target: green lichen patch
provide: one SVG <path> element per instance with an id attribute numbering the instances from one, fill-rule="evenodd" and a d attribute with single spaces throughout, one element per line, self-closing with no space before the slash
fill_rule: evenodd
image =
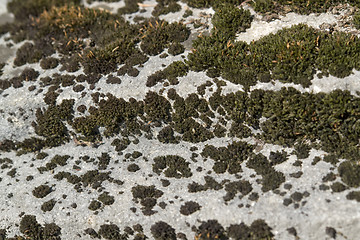
<path id="1" fill-rule="evenodd" d="M 168 155 L 166 156 L 161 156 L 154 158 L 153 171 L 158 174 L 162 173 L 163 172 L 164 173 L 166 177 L 180 178 L 184 177 L 187 178 L 192 176 L 192 173 L 190 168 L 189 167 L 190 162 L 188 162 L 183 158 L 179 156 L 173 155 Z"/>
<path id="2" fill-rule="evenodd" d="M 212 158 L 215 162 L 213 169 L 216 173 L 223 173 L 228 172 L 232 175 L 241 171 L 241 163 L 248 159 L 250 153 L 253 151 L 254 147 L 250 145 L 245 142 L 234 142 L 226 147 L 219 147 L 217 148 L 211 145 L 206 145 L 201 154 L 205 158 Z"/>

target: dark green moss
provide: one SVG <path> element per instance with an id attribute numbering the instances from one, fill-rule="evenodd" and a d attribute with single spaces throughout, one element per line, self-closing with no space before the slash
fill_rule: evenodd
<path id="1" fill-rule="evenodd" d="M 356 187 L 360 186 L 360 167 L 358 164 L 348 161 L 344 161 L 346 162 L 341 163 L 338 168 L 338 171 L 342 181 L 347 185 L 350 187 Z"/>
<path id="2" fill-rule="evenodd" d="M 298 159 L 304 159 L 308 157 L 309 157 L 309 151 L 311 150 L 310 146 L 309 146 L 305 144 L 298 144 L 296 145 L 295 146 L 295 154 L 297 155 Z"/>
<path id="3" fill-rule="evenodd" d="M 347 188 L 346 186 L 339 182 L 336 182 L 334 183 L 330 186 L 333 192 L 342 192 L 346 190 Z"/>
<path id="4" fill-rule="evenodd" d="M 353 22 L 354 26 L 358 29 L 360 29 L 360 13 L 359 11 L 353 15 Z"/>
<path id="5" fill-rule="evenodd" d="M 45 69 L 52 69 L 57 67 L 58 65 L 58 61 L 59 63 L 58 59 L 51 57 L 46 57 L 48 58 L 44 58 L 40 61 L 40 65 L 43 69 L 47 70 Z"/>
<path id="6" fill-rule="evenodd" d="M 52 188 L 50 186 L 46 185 L 41 185 L 37 187 L 32 191 L 32 192 L 35 197 L 38 198 L 43 198 L 52 192 Z"/>
<path id="7" fill-rule="evenodd" d="M 205 222 L 202 222 L 200 226 L 197 228 L 195 236 L 195 239 L 204 240 L 219 239 L 224 240 L 229 238 L 226 236 L 226 232 L 222 225 L 216 220 L 209 220 Z"/>
<path id="8" fill-rule="evenodd" d="M 201 209 L 201 207 L 197 202 L 191 201 L 187 201 L 189 202 L 185 202 L 185 204 L 180 207 L 180 213 L 186 216 L 190 215 L 195 212 Z"/>
<path id="9" fill-rule="evenodd" d="M 98 161 L 99 170 L 105 170 L 109 164 L 111 159 L 108 153 L 102 153 L 102 154 L 99 158 L 98 156 L 99 163 Z"/>
<path id="10" fill-rule="evenodd" d="M 272 12 L 278 13 L 281 12 L 286 12 L 293 11 L 302 14 L 319 13 L 326 12 L 331 7 L 337 6 L 337 5 L 345 3 L 349 3 L 350 5 L 359 6 L 359 2 L 355 0 L 341 1 L 333 0 L 335 1 L 314 1 L 310 2 L 306 0 L 292 1 L 281 0 L 277 1 L 265 0 L 257 0 L 249 2 L 254 8 L 255 11 L 263 13 Z"/>
<path id="11" fill-rule="evenodd" d="M 188 191 L 192 193 L 201 191 L 212 190 L 218 190 L 223 188 L 224 187 L 213 178 L 210 176 L 206 176 L 204 177 L 205 181 L 205 184 L 203 185 L 197 184 L 199 183 L 194 182 L 188 185 Z"/>
<path id="12" fill-rule="evenodd" d="M 167 177 L 181 178 L 183 177 L 187 178 L 192 176 L 191 168 L 190 170 L 189 166 L 190 162 L 188 162 L 183 158 L 179 156 L 173 155 L 168 155 L 166 156 L 161 156 L 154 158 L 153 171 L 158 174 L 159 174 L 159 176 L 162 171 L 165 175 Z"/>
<path id="13" fill-rule="evenodd" d="M 210 145 L 206 145 L 201 154 L 205 158 L 209 157 L 215 161 L 215 163 L 213 166 L 213 170 L 217 173 L 225 173 L 226 171 L 232 174 L 237 173 L 241 171 L 241 163 L 247 159 L 254 148 L 254 147 L 244 142 L 234 142 L 226 147 L 221 147 L 217 148 Z"/>
<path id="14" fill-rule="evenodd" d="M 95 189 L 101 187 L 102 182 L 106 181 L 107 180 L 109 181 L 113 179 L 109 176 L 110 174 L 110 172 L 100 172 L 97 170 L 92 170 L 88 171 L 80 177 L 84 187 L 90 186 Z"/>
<path id="15" fill-rule="evenodd" d="M 183 42 L 188 38 L 190 34 L 190 30 L 180 23 L 175 23 L 169 24 L 165 21 L 152 18 L 147 22 L 143 28 L 140 47 L 146 54 L 151 55 L 156 55 L 162 52 L 167 45 L 172 42 Z"/>
<path id="16" fill-rule="evenodd" d="M 335 156 L 337 155 L 330 154 L 325 156 L 324 155 L 323 161 L 330 163 L 334 165 L 336 165 L 339 161 L 337 157 Z"/>
<path id="17" fill-rule="evenodd" d="M 168 52 L 172 55 L 174 56 L 184 53 L 185 49 L 183 45 L 177 42 L 172 43 L 169 47 Z"/>
<path id="18" fill-rule="evenodd" d="M 104 204 L 105 205 L 112 205 L 115 201 L 113 196 L 109 195 L 109 193 L 107 192 L 105 192 L 101 194 L 98 198 L 98 200 Z"/>
<path id="19" fill-rule="evenodd" d="M 94 211 L 98 210 L 101 206 L 101 202 L 97 201 L 98 200 L 93 200 L 88 207 L 90 210 Z"/>
<path id="20" fill-rule="evenodd" d="M 38 223 L 35 216 L 33 215 L 24 215 L 21 220 L 20 222 L 20 226 L 19 228 L 20 232 L 24 234 L 26 238 L 18 237 L 15 238 L 18 239 L 28 239 L 45 240 L 50 239 L 55 240 L 59 240 L 61 239 L 60 234 L 61 236 L 61 228 L 54 223 L 46 224 L 45 223 L 43 227 Z"/>
<path id="21" fill-rule="evenodd" d="M 355 201 L 360 202 L 360 191 L 352 191 L 348 193 L 346 197 L 348 200 L 357 200 Z"/>
<path id="22" fill-rule="evenodd" d="M 218 32 L 219 30 L 223 34 L 230 35 L 230 38 L 234 38 L 236 33 L 242 32 L 251 26 L 252 17 L 249 10 L 245 10 L 241 8 L 234 7 L 234 5 L 229 3 L 224 3 L 217 6 L 216 11 L 212 19 L 212 23 Z"/>
<path id="23" fill-rule="evenodd" d="M 170 112 L 171 106 L 167 99 L 165 97 L 161 96 L 154 92 L 149 91 L 146 95 L 144 101 L 145 102 L 144 111 L 147 115 L 149 121 L 169 121 L 171 118 Z"/>
<path id="24" fill-rule="evenodd" d="M 271 164 L 265 156 L 261 154 L 259 154 L 252 156 L 247 162 L 246 166 L 255 170 L 257 174 L 261 175 L 262 177 L 261 184 L 262 182 L 262 191 L 265 192 L 277 189 L 284 181 L 285 183 L 285 177 L 283 173 L 277 171 L 273 168 Z"/>
<path id="25" fill-rule="evenodd" d="M 269 157 L 269 161 L 270 159 L 271 165 L 273 165 L 280 164 L 286 161 L 287 159 L 287 153 L 284 151 L 281 152 L 277 151 L 275 152 L 271 151 Z"/>
<path id="26" fill-rule="evenodd" d="M 157 222 L 151 226 L 150 230 L 154 239 L 157 240 L 176 240 L 176 236 L 175 229 L 165 222 L 161 221 L 159 221 Z"/>
<path id="27" fill-rule="evenodd" d="M 131 172 L 135 172 L 139 170 L 140 170 L 140 168 L 137 164 L 133 163 L 134 164 L 130 164 L 127 168 L 128 171 Z"/>
<path id="28" fill-rule="evenodd" d="M 129 14 L 134 13 L 139 11 L 139 8 L 138 3 L 142 3 L 144 1 L 142 0 L 125 0 L 125 6 L 121 8 L 118 9 L 118 14 Z"/>
<path id="29" fill-rule="evenodd" d="M 15 177 L 17 170 L 16 172 L 16 168 L 15 168 L 11 169 L 11 170 L 7 172 L 7 175 L 13 178 Z"/>
<path id="30" fill-rule="evenodd" d="M 160 15 L 164 15 L 169 13 L 173 13 L 177 12 L 181 10 L 181 6 L 174 0 L 164 0 L 166 1 L 161 0 L 157 0 L 158 4 L 157 4 L 152 12 L 152 15 L 156 17 L 157 17 Z"/>
<path id="31" fill-rule="evenodd" d="M 105 225 L 101 225 L 99 230 L 98 233 L 100 235 L 104 238 L 109 240 L 113 240 L 117 239 L 120 240 L 124 240 L 128 239 L 127 235 L 126 233 L 122 234 L 121 235 L 120 230 L 118 226 L 114 224 L 103 224 Z"/>
<path id="32" fill-rule="evenodd" d="M 45 202 L 41 205 L 41 209 L 43 212 L 47 212 L 52 210 L 56 203 L 56 200 L 52 199 L 50 200 Z"/>
<path id="33" fill-rule="evenodd" d="M 165 127 L 161 130 L 160 131 L 157 136 L 158 140 L 163 143 L 178 143 L 179 141 L 175 138 L 173 129 L 169 126 Z"/>
<path id="34" fill-rule="evenodd" d="M 149 216 L 152 215 L 156 212 L 151 209 L 156 205 L 157 201 L 157 198 L 161 197 L 163 194 L 163 192 L 157 189 L 156 189 L 154 185 L 150 186 L 145 186 L 139 185 L 132 188 L 132 194 L 135 200 L 140 200 L 140 204 L 142 205 L 142 211 L 145 216 Z"/>
<path id="35" fill-rule="evenodd" d="M 350 75 L 353 68 L 358 69 L 360 65 L 356 57 L 358 51 L 359 39 L 349 34 L 339 33 L 334 35 L 316 30 L 303 24 L 299 24 L 287 29 L 280 30 L 275 34 L 271 34 L 249 44 L 242 42 L 232 42 L 230 35 L 223 34 L 223 31 L 214 32 L 209 36 L 201 36 L 193 42 L 194 51 L 189 54 L 187 62 L 192 70 L 198 71 L 205 70 L 209 68 L 218 69 L 223 77 L 237 84 L 241 84 L 247 89 L 256 83 L 257 79 L 264 81 L 263 77 L 266 76 L 266 81 L 270 80 L 269 75 L 271 71 L 271 79 L 277 79 L 283 82 L 292 82 L 308 87 L 317 69 L 321 70 L 325 74 L 329 73 L 338 77 L 344 77 Z M 344 57 L 335 59 L 333 53 L 335 52 Z M 344 56 L 344 51 L 351 53 Z M 340 61 L 346 64 L 339 64 Z"/>
<path id="36" fill-rule="evenodd" d="M 243 180 L 239 180 L 241 181 L 236 181 L 228 183 L 225 186 L 226 195 L 223 197 L 226 202 L 231 200 L 235 197 L 237 193 L 241 193 L 241 199 L 244 195 L 245 196 L 251 192 L 253 188 L 252 187 L 249 181 Z"/>

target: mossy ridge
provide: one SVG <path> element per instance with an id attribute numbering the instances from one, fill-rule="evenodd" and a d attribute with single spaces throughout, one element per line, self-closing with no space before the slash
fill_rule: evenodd
<path id="1" fill-rule="evenodd" d="M 149 55 L 157 55 L 160 53 L 173 42 L 183 42 L 188 38 L 190 34 L 190 30 L 185 26 L 181 23 L 177 23 L 177 22 L 169 24 L 168 22 L 156 18 L 152 18 L 145 22 L 140 30 L 141 34 L 141 39 L 140 47 L 143 52 Z"/>
<path id="2" fill-rule="evenodd" d="M 262 13 L 273 12 L 277 13 L 282 11 L 285 12 L 293 11 L 297 13 L 303 14 L 318 13 L 326 12 L 329 8 L 341 4 L 347 3 L 354 6 L 360 7 L 359 1 L 354 0 L 340 1 L 336 0 L 330 1 L 326 1 L 318 0 L 320 1 L 299 0 L 295 1 L 281 0 L 274 1 L 268 0 L 255 0 L 249 2 L 253 7 L 255 11 Z M 285 11 L 285 7 L 288 8 Z"/>
<path id="3" fill-rule="evenodd" d="M 342 78 L 350 75 L 353 69 L 360 70 L 359 53 L 360 42 L 359 38 L 351 34 L 341 33 L 336 33 L 332 35 L 315 29 L 304 24 L 300 24 L 279 31 L 275 34 L 271 34 L 249 44 L 241 41 L 235 43 L 231 35 L 227 35 L 220 31 L 213 31 L 210 36 L 201 36 L 193 42 L 194 49 L 188 56 L 187 63 L 192 71 L 202 71 L 210 68 L 214 68 L 221 72 L 222 77 L 234 83 L 241 84 L 247 89 L 258 81 L 268 82 L 272 79 L 287 83 L 292 82 L 296 84 L 300 84 L 305 87 L 309 87 L 316 71 L 319 70 L 325 75 L 331 74 L 331 75 Z M 338 59 L 334 56 L 343 56 Z M 344 64 L 338 64 L 340 60 Z"/>
<path id="4" fill-rule="evenodd" d="M 39 16 L 44 10 L 48 10 L 55 6 L 58 7 L 66 5 L 78 5 L 80 4 L 80 0 L 11 0 L 7 5 L 8 10 L 13 13 L 16 19 L 22 21 L 27 20 L 30 16 L 35 17 Z"/>
<path id="5" fill-rule="evenodd" d="M 105 74 L 116 70 L 117 66 L 124 63 L 131 66 L 146 62 L 147 58 L 142 57 L 143 52 L 149 55 L 155 55 L 163 51 L 164 48 L 186 40 L 190 34 L 190 30 L 185 27 L 182 23 L 174 23 L 170 24 L 164 21 L 154 18 L 138 24 L 131 24 L 125 20 L 122 16 L 114 14 L 104 10 L 84 8 L 83 6 L 71 5 L 54 6 L 46 9 L 35 17 L 29 18 L 18 24 L 10 24 L 6 29 L 10 30 L 12 39 L 17 42 L 24 40 L 33 40 L 34 44 L 30 43 L 26 44 L 18 50 L 15 62 L 18 67 L 26 63 L 34 63 L 53 54 L 56 50 L 64 55 L 62 61 L 64 70 L 76 71 L 81 63 L 86 74 L 91 74 L 96 73 Z M 140 42 L 140 48 L 136 45 Z"/>

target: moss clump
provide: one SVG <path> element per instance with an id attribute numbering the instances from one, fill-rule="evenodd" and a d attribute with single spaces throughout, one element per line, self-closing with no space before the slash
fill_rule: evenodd
<path id="1" fill-rule="evenodd" d="M 226 232 L 223 226 L 216 220 L 209 220 L 207 221 L 202 223 L 198 228 L 195 235 L 195 239 L 203 240 L 218 239 L 228 239 L 226 235 Z"/>
<path id="2" fill-rule="evenodd" d="M 46 185 L 41 185 L 37 187 L 32 191 L 32 192 L 35 197 L 38 198 L 43 198 L 52 192 L 52 188 L 50 186 Z"/>
<path id="3" fill-rule="evenodd" d="M 45 57 L 47 58 L 43 58 L 40 62 L 40 66 L 44 69 L 46 70 L 48 69 L 52 69 L 57 67 L 59 62 L 58 59 L 51 57 Z"/>
<path id="4" fill-rule="evenodd" d="M 285 151 L 279 152 L 281 151 L 277 151 L 275 152 L 271 151 L 269 157 L 269 158 L 271 165 L 272 165 L 280 164 L 284 162 L 288 159 L 288 155 Z"/>
<path id="5" fill-rule="evenodd" d="M 80 0 L 62 0 L 58 1 L 52 0 L 34 0 L 36 1 L 30 0 L 14 0 L 10 2 L 9 2 L 7 6 L 8 10 L 14 14 L 16 19 L 19 20 L 25 20 L 29 18 L 31 16 L 36 17 L 40 15 L 44 10 L 48 10 L 52 8 L 51 7 L 55 6 L 60 7 L 58 6 L 69 5 L 76 5 L 80 4 Z"/>
<path id="6" fill-rule="evenodd" d="M 157 222 L 151 226 L 150 230 L 155 240 L 174 240 L 178 239 L 176 237 L 175 229 L 165 222 L 161 221 L 159 221 Z"/>
<path id="7" fill-rule="evenodd" d="M 178 79 L 176 78 L 184 76 L 188 73 L 188 66 L 181 61 L 175 61 L 168 66 L 164 69 L 160 71 L 158 71 L 153 74 L 149 76 L 147 81 L 146 86 L 151 87 L 155 85 L 159 82 L 161 82 L 165 79 L 168 79 L 170 83 L 174 85 L 178 83 Z"/>
<path id="8" fill-rule="evenodd" d="M 204 185 L 197 184 L 199 183 L 194 182 L 188 185 L 188 191 L 192 193 L 201 191 L 212 190 L 218 190 L 223 188 L 224 187 L 213 178 L 210 176 L 206 176 L 204 177 L 205 183 Z"/>
<path id="9" fill-rule="evenodd" d="M 54 223 L 46 224 L 45 223 L 43 227 L 38 223 L 35 216 L 33 215 L 24 215 L 21 220 L 19 229 L 20 231 L 27 238 L 24 238 L 16 236 L 16 239 L 30 239 L 45 240 L 50 239 L 55 240 L 59 240 L 61 239 L 60 234 L 61 236 L 61 228 Z"/>
<path id="10" fill-rule="evenodd" d="M 249 2 L 254 8 L 255 11 L 263 13 L 272 12 L 278 13 L 279 12 L 284 12 L 293 11 L 302 14 L 319 13 L 326 12 L 329 8 L 340 4 L 347 3 L 359 7 L 359 2 L 355 0 L 340 1 L 336 0 L 330 1 L 312 1 L 310 2 L 307 0 L 290 1 L 284 0 L 275 1 L 267 0 L 257 0 Z M 284 10 L 286 6 L 287 10 Z"/>
<path id="11" fill-rule="evenodd" d="M 142 36 L 142 40 L 140 46 L 140 47 L 146 54 L 151 55 L 156 55 L 162 52 L 169 43 L 174 42 L 183 42 L 188 38 L 190 34 L 190 30 L 184 25 L 180 23 L 175 23 L 169 24 L 165 21 L 152 18 L 144 25 L 141 32 Z"/>
<path id="12" fill-rule="evenodd" d="M 25 43 L 18 49 L 16 53 L 16 57 L 14 61 L 15 66 L 21 66 L 27 63 L 35 63 L 39 61 L 44 55 L 44 53 L 40 50 L 36 48 L 35 48 L 34 44 L 30 43 L 26 42 L 28 43 Z"/>
<path id="13" fill-rule="evenodd" d="M 176 0 L 157 0 L 157 4 L 152 12 L 152 15 L 156 17 L 170 13 L 174 13 L 179 11 L 181 10 L 181 6 L 178 4 Z"/>
<path id="14" fill-rule="evenodd" d="M 200 71 L 212 68 L 218 69 L 223 77 L 235 83 L 244 85 L 246 89 L 254 84 L 259 80 L 268 82 L 271 79 L 275 79 L 285 82 L 291 82 L 308 87 L 317 69 L 324 73 L 339 77 L 344 77 L 350 75 L 353 69 L 359 69 L 360 63 L 357 58 L 359 43 L 359 39 L 351 34 L 337 33 L 333 35 L 314 29 L 303 24 L 299 24 L 287 29 L 283 29 L 274 34 L 270 34 L 260 39 L 249 44 L 242 42 L 234 42 L 229 35 L 219 32 L 213 31 L 210 36 L 202 36 L 195 40 L 193 44 L 194 48 L 193 52 L 189 54 L 187 62 L 192 70 Z M 338 53 L 342 58 L 334 58 L 334 53 Z M 346 63 L 339 65 L 339 61 Z M 344 55 L 344 51 L 349 53 Z"/>
<path id="15" fill-rule="evenodd" d="M 101 208 L 101 202 L 97 201 L 98 200 L 94 200 L 89 204 L 88 209 L 89 209 L 93 211 L 95 211 Z"/>
<path id="16" fill-rule="evenodd" d="M 360 186 L 360 167 L 358 164 L 350 162 L 351 161 L 346 161 L 342 163 L 341 163 L 338 168 L 338 171 L 342 181 L 347 185 L 350 187 L 356 187 Z"/>
<path id="17" fill-rule="evenodd" d="M 144 107 L 144 111 L 147 115 L 148 120 L 151 121 L 170 121 L 171 119 L 170 108 L 171 110 L 171 105 L 168 100 L 164 97 L 157 94 L 158 93 L 152 92 L 151 91 L 146 94 L 144 101 L 145 105 Z"/>
<path id="18" fill-rule="evenodd" d="M 215 163 L 213 166 L 213 170 L 217 173 L 223 173 L 228 172 L 232 175 L 241 171 L 241 163 L 246 160 L 249 156 L 249 154 L 253 151 L 254 147 L 250 145 L 245 142 L 234 142 L 226 147 L 219 147 L 217 148 L 211 145 L 206 145 L 201 154 L 205 158 L 209 157 L 215 161 Z"/>
<path id="19" fill-rule="evenodd" d="M 150 186 L 145 186 L 140 185 L 133 187 L 131 191 L 133 196 L 135 200 L 140 200 L 140 204 L 142 205 L 142 210 L 143 214 L 147 216 L 152 215 L 156 212 L 151 209 L 156 205 L 157 201 L 157 198 L 161 197 L 163 194 L 163 192 L 157 189 L 156 189 L 154 185 Z"/>
<path id="20" fill-rule="evenodd" d="M 222 32 L 222 34 L 229 35 L 232 39 L 236 33 L 242 32 L 249 28 L 251 24 L 252 18 L 249 10 L 245 10 L 241 8 L 234 7 L 233 4 L 228 3 L 224 3 L 217 7 L 215 14 L 212 19 L 212 22 L 217 31 Z"/>
<path id="21" fill-rule="evenodd" d="M 170 126 L 166 126 L 168 127 L 165 127 L 158 133 L 157 138 L 160 142 L 165 143 L 176 143 L 180 142 L 178 140 L 174 135 L 174 132 L 172 128 Z"/>
<path id="22" fill-rule="evenodd" d="M 111 239 L 127 240 L 128 238 L 126 233 L 122 234 L 121 235 L 120 230 L 118 226 L 114 224 L 103 224 L 105 225 L 101 225 L 99 230 L 98 233 L 100 235 L 104 238 L 106 239 L 113 240 Z"/>
<path id="23" fill-rule="evenodd" d="M 352 191 L 348 193 L 346 197 L 348 200 L 357 200 L 355 201 L 360 202 L 360 191 Z"/>
<path id="24" fill-rule="evenodd" d="M 43 203 L 41 207 L 41 209 L 43 212 L 47 212 L 52 210 L 54 207 L 56 203 L 56 200 L 52 199 L 48 201 Z"/>
<path id="25" fill-rule="evenodd" d="M 274 190 L 280 186 L 284 181 L 285 183 L 285 177 L 283 173 L 275 170 L 272 165 L 265 156 L 261 154 L 259 154 L 252 156 L 247 162 L 246 166 L 255 170 L 256 173 L 262 176 L 262 191 L 265 192 L 272 190 Z"/>
<path id="26" fill-rule="evenodd" d="M 166 156 L 161 156 L 154 158 L 153 171 L 158 174 L 159 174 L 159 176 L 162 171 L 165 175 L 167 177 L 181 178 L 183 177 L 187 178 L 192 176 L 191 170 L 189 167 L 189 162 L 185 161 L 185 159 L 179 156 L 173 155 L 168 155 Z"/>
<path id="27" fill-rule="evenodd" d="M 250 193 L 253 189 L 249 181 L 243 180 L 239 180 L 241 181 L 236 181 L 228 183 L 225 186 L 226 196 L 225 194 L 224 199 L 226 202 L 231 200 L 235 197 L 237 193 L 241 193 L 243 195 L 239 196 L 241 197 L 245 196 Z"/>
<path id="28" fill-rule="evenodd" d="M 180 213 L 183 215 L 188 216 L 197 211 L 201 209 L 201 207 L 197 202 L 191 201 L 187 201 L 189 202 L 185 202 L 185 204 L 180 207 Z"/>
<path id="29" fill-rule="evenodd" d="M 115 201 L 113 196 L 109 195 L 109 193 L 107 192 L 105 192 L 101 194 L 98 198 L 98 200 L 104 204 L 105 205 L 112 205 Z"/>

